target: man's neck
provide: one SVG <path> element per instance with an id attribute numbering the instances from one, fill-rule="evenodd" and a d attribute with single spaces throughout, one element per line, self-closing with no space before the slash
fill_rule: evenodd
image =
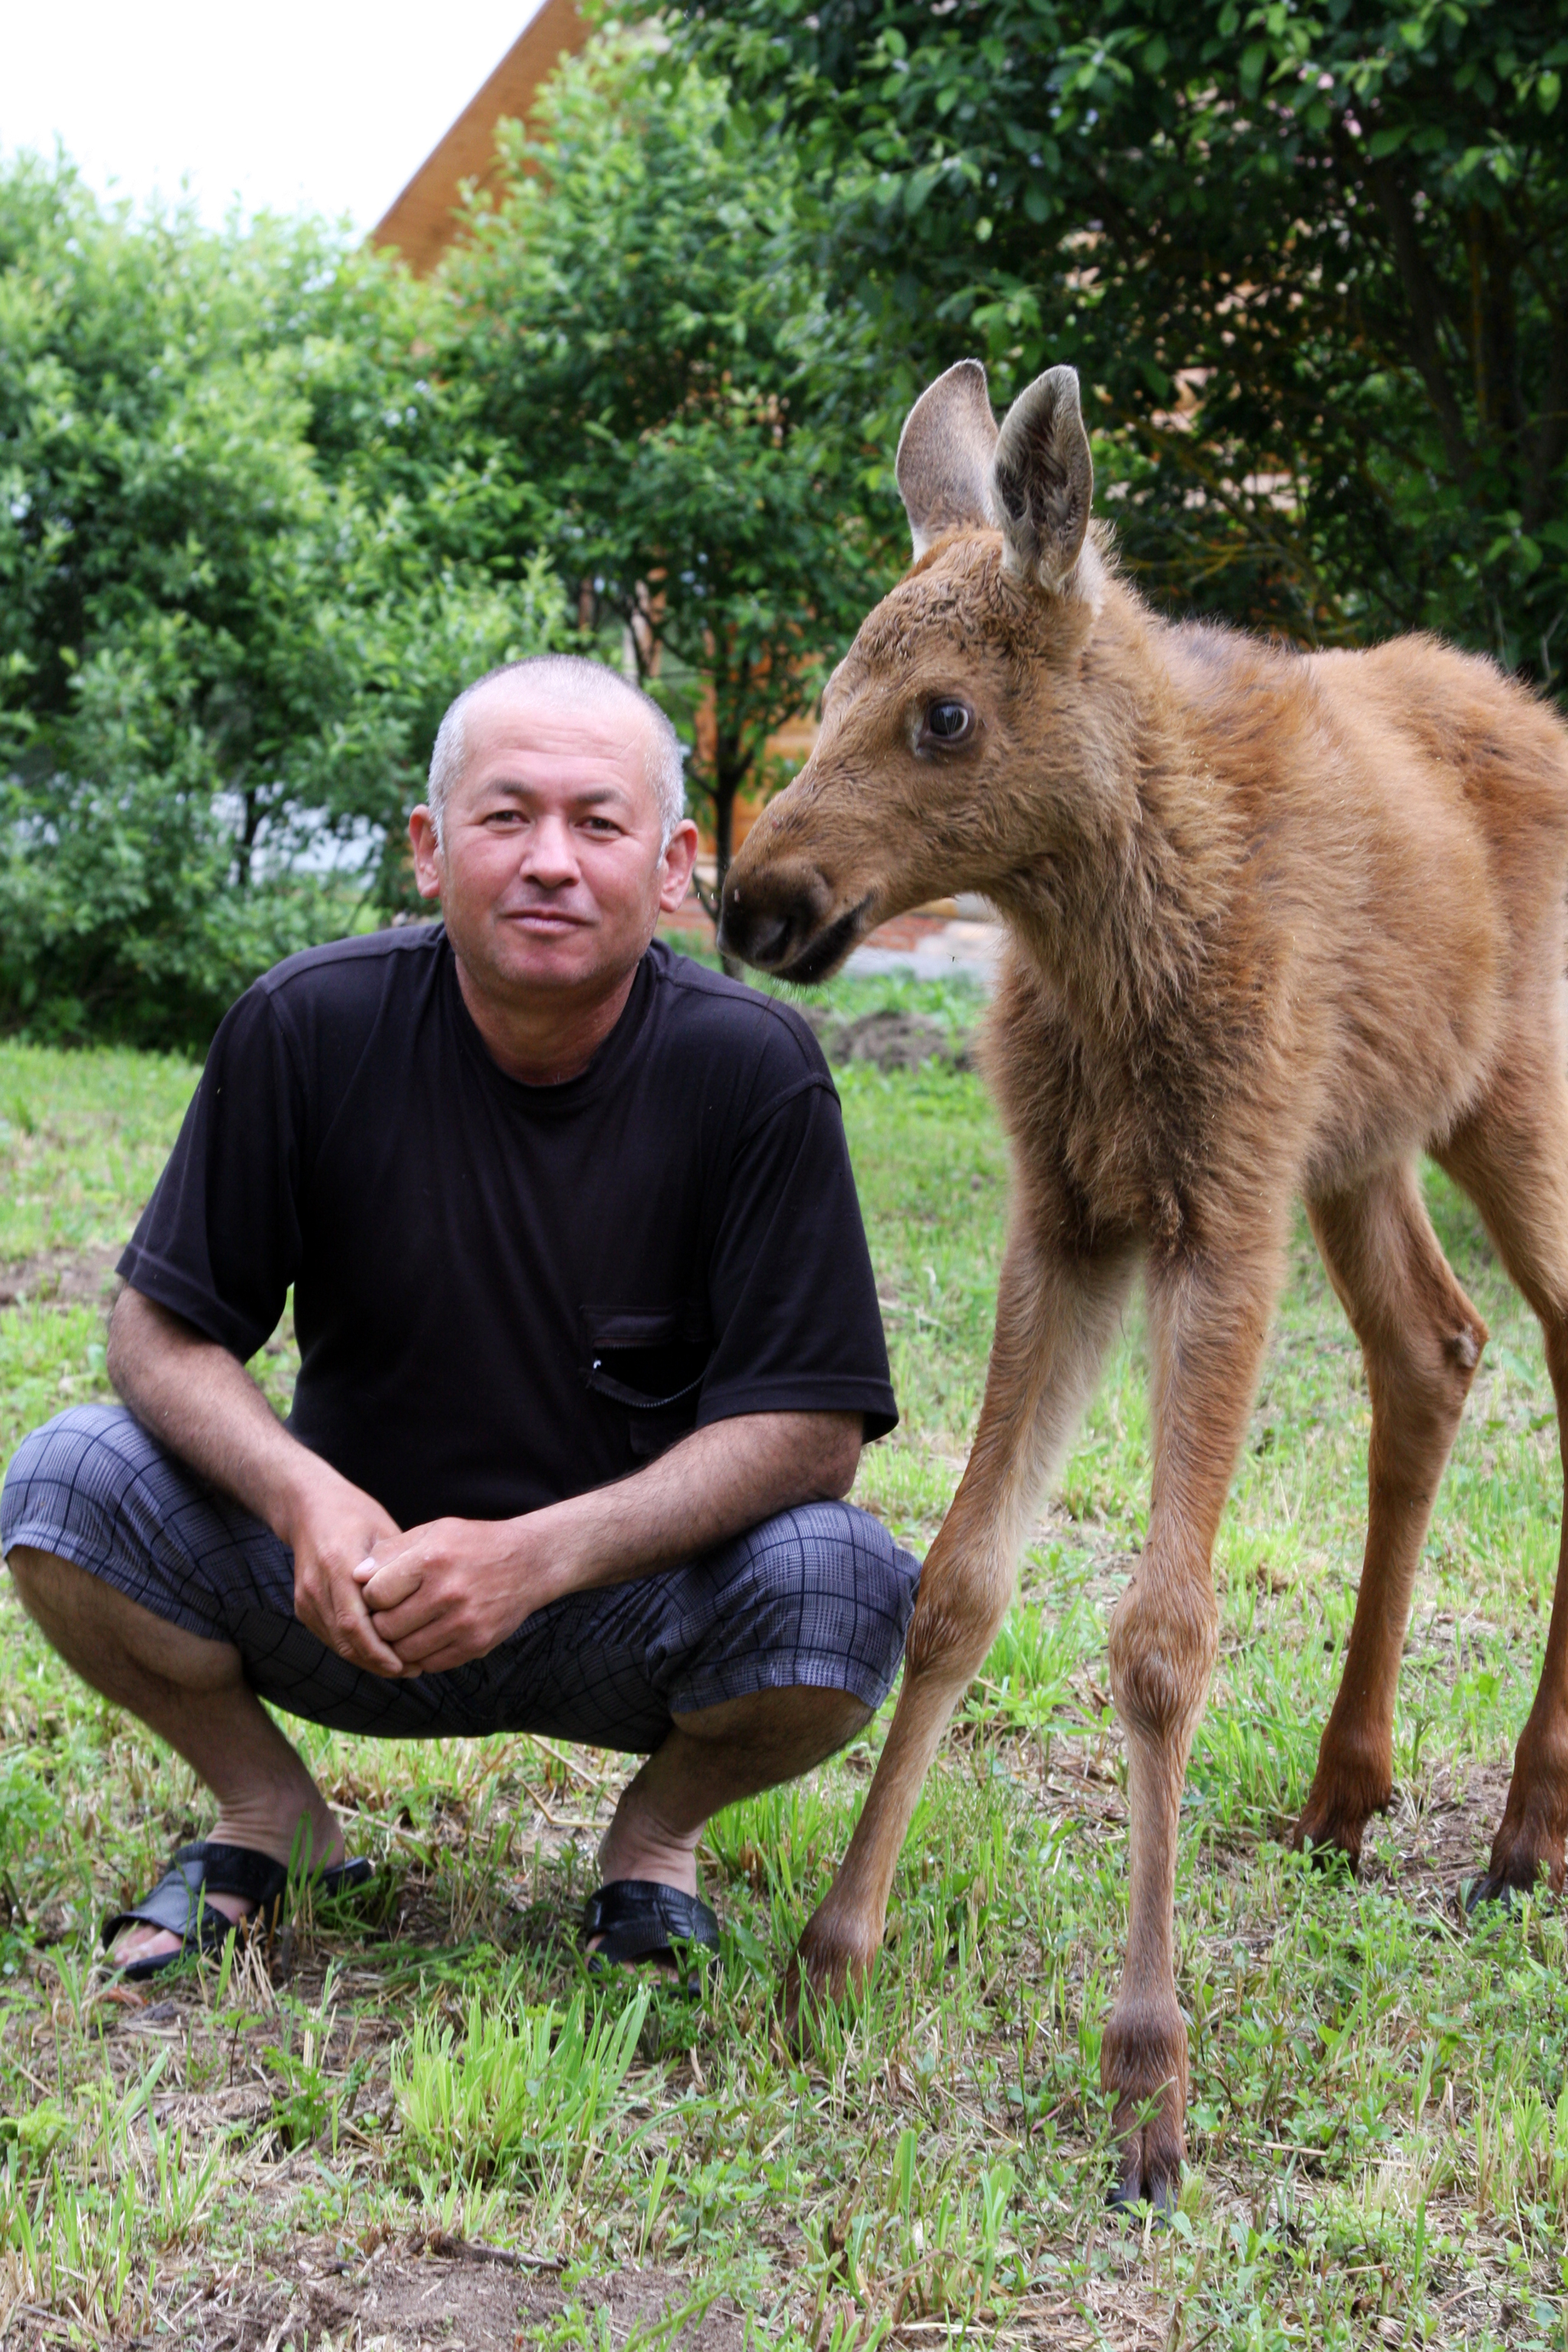
<path id="1" fill-rule="evenodd" d="M 454 950 L 458 983 L 466 1007 L 491 1058 L 507 1076 L 524 1084 L 543 1087 L 562 1084 L 582 1074 L 616 1024 L 628 999 L 637 971 L 635 964 L 609 993 L 585 1002 L 532 997 L 521 1003 L 484 993 Z"/>

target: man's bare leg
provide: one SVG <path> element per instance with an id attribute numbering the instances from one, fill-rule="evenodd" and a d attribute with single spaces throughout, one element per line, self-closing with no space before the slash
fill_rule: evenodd
<path id="1" fill-rule="evenodd" d="M 875 1711 L 845 1690 L 795 1686 L 760 1691 L 674 1718 L 674 1729 L 625 1790 L 597 1856 L 603 1880 L 646 1879 L 696 1894 L 696 1845 L 708 1819 L 725 1805 L 799 1777 L 849 1741 Z"/>
<path id="2" fill-rule="evenodd" d="M 21 1601 L 58 1653 L 89 1685 L 134 1716 L 180 1753 L 217 1799 L 220 1811 L 208 1840 L 258 1851 L 287 1865 L 303 1825 L 313 1867 L 330 1867 L 343 1858 L 343 1842 L 336 1819 L 301 1760 L 245 1682 L 239 1651 L 227 1643 L 201 1638 L 139 1606 L 112 1585 L 55 1556 L 16 1546 L 8 1562 Z M 136 1927 L 117 1939 L 112 1957 L 121 1964 L 177 1948 L 177 1937 L 150 1927 Z M 251 1906 L 241 1898 L 214 1893 L 205 1900 L 230 1918 L 242 1918 Z"/>
<path id="3" fill-rule="evenodd" d="M 338 1822 L 298 1755 L 246 1683 L 237 1648 L 190 1633 L 134 1602 L 110 1584 L 57 1557 L 18 1546 L 8 1558 L 18 1595 L 54 1648 L 86 1683 L 142 1722 L 183 1756 L 218 1800 L 219 1814 L 208 1838 L 290 1861 L 302 1824 L 308 1829 L 312 1865 L 328 1868 L 343 1858 Z M 675 1718 L 674 1729 L 625 1790 L 598 1857 L 604 1880 L 642 1878 L 696 1893 L 696 1845 L 710 1816 L 731 1801 L 800 1776 L 854 1737 L 873 1711 L 844 1690 L 792 1687 L 761 1692 Z M 118 1938 L 112 1955 L 121 1964 L 177 1948 L 174 1935 L 140 1926 Z M 228 1917 L 242 1917 L 249 1907 L 241 1898 L 214 1893 L 207 1900 Z"/>

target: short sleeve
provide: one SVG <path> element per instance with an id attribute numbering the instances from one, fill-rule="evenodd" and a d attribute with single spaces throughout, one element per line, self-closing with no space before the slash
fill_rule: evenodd
<path id="1" fill-rule="evenodd" d="M 117 1269 L 132 1287 L 182 1317 L 245 1362 L 275 1329 L 301 1255 L 300 1203 L 304 1097 L 271 997 L 258 983 L 232 1007 L 216 1034 L 176 1143 Z"/>
<path id="2" fill-rule="evenodd" d="M 801 1079 L 752 1119 L 736 1142 L 710 1261 L 709 1293 L 718 1339 L 701 1387 L 699 1426 L 752 1412 L 859 1411 L 868 1441 L 894 1428 L 898 1416 L 870 1261 L 837 1100 L 825 1071 Z"/>

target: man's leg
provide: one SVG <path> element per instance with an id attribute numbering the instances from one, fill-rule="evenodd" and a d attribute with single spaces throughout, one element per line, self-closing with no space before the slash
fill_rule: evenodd
<path id="1" fill-rule="evenodd" d="M 744 1533 L 688 1569 L 648 1582 L 639 1604 L 649 1629 L 646 1664 L 672 1725 L 623 1794 L 598 1855 L 603 1881 L 646 1880 L 696 1893 L 695 1849 L 708 1818 L 730 1803 L 801 1776 L 851 1739 L 870 1717 L 895 1679 L 920 1570 L 881 1525 L 846 1503 L 801 1506 Z"/>
<path id="2" fill-rule="evenodd" d="M 134 1714 L 183 1754 L 217 1798 L 221 1816 L 207 1842 L 238 1846 L 287 1864 L 301 1827 L 309 1831 L 312 1868 L 331 1867 L 342 1855 L 341 1834 L 324 1799 L 258 1699 L 341 1731 L 416 1737 L 476 1727 L 464 1711 L 465 1678 L 382 1680 L 333 1655 L 294 1617 L 292 1556 L 279 1538 L 249 1512 L 209 1488 L 119 1405 L 74 1406 L 24 1440 L 7 1468 L 0 1501 L 0 1538 L 23 1601 L 57 1649 L 89 1684 Z M 121 1960 L 172 1948 L 172 1939 L 138 1929 L 121 1937 L 114 1950 Z M 249 1906 L 207 1889 L 207 1900 L 232 1917 Z"/>
<path id="3" fill-rule="evenodd" d="M 180 1753 L 218 1800 L 219 1816 L 207 1840 L 258 1851 L 287 1865 L 303 1828 L 313 1868 L 330 1867 L 343 1859 L 343 1842 L 335 1817 L 300 1758 L 245 1682 L 239 1651 L 227 1642 L 200 1637 L 142 1607 L 111 1584 L 55 1556 L 18 1544 L 7 1562 L 20 1598 L 52 1645 L 86 1683 L 142 1722 Z M 113 1958 L 120 1963 L 176 1948 L 176 1937 L 144 1926 L 127 1930 L 114 1945 Z M 251 1907 L 240 1898 L 213 1893 L 206 1901 L 233 1919 Z"/>
<path id="4" fill-rule="evenodd" d="M 695 1849 L 709 1817 L 732 1802 L 801 1776 L 851 1739 L 875 1710 L 849 1691 L 798 1686 L 766 1688 L 673 1718 L 674 1729 L 625 1790 L 597 1856 L 603 1880 L 650 1880 L 696 1894 Z"/>

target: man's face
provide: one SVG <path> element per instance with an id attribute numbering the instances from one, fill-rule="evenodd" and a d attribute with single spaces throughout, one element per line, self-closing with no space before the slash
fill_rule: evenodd
<path id="1" fill-rule="evenodd" d="M 475 698 L 465 713 L 466 765 L 447 803 L 439 846 L 427 808 L 416 809 L 410 828 L 420 894 L 440 898 L 448 935 L 470 978 L 489 993 L 563 992 L 590 997 L 614 987 L 633 969 L 651 939 L 660 910 L 672 911 L 685 896 L 696 848 L 696 827 L 683 823 L 661 852 L 658 805 L 645 772 L 646 724 L 635 705 L 578 708 L 522 681 L 501 681 Z"/>

